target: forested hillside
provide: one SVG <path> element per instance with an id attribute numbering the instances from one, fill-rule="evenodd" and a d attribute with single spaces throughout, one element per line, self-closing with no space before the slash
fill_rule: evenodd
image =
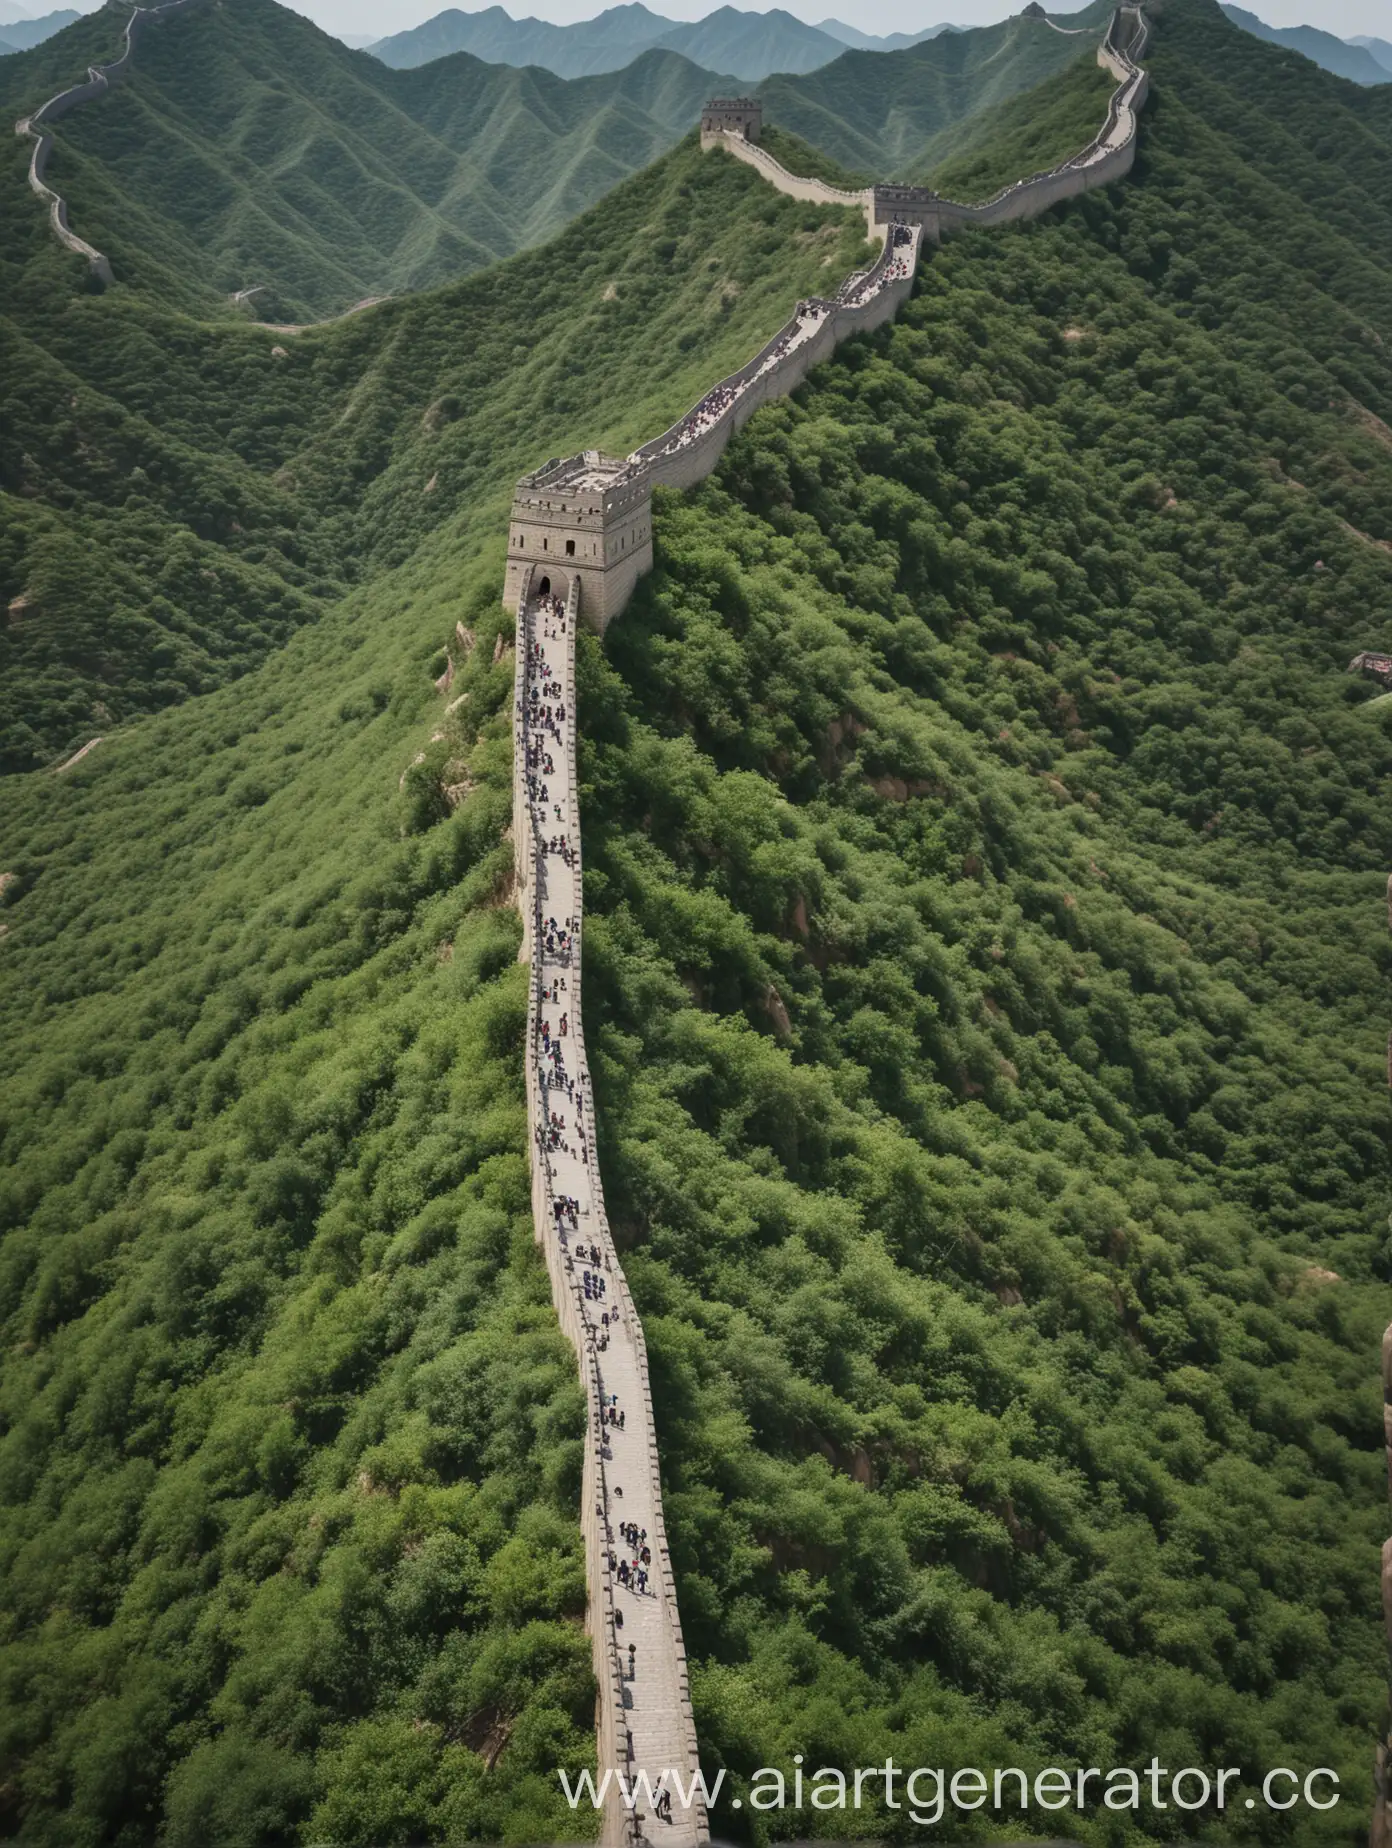
<path id="1" fill-rule="evenodd" d="M 853 51 L 826 68 L 799 76 L 773 76 L 758 87 L 766 118 L 817 146 L 836 161 L 876 177 L 920 179 L 956 151 L 976 112 L 995 110 L 990 139 L 1013 126 L 1005 104 L 1037 86 L 1041 107 L 1050 81 L 1079 59 L 1091 64 L 1112 9 L 1101 0 L 1072 15 L 1068 31 L 1058 31 L 1043 18 L 1018 14 L 994 26 L 966 32 L 948 32 L 888 56 Z M 1095 119 L 1082 140 L 1097 131 Z"/>
<path id="2" fill-rule="evenodd" d="M 118 91 L 62 120 L 49 179 L 69 201 L 75 227 L 110 256 L 119 280 L 200 315 L 227 310 L 231 294 L 260 286 L 254 312 L 264 320 L 303 321 L 339 313 L 365 296 L 420 289 L 458 278 L 544 239 L 687 132 L 718 79 L 675 53 L 653 51 L 621 72 L 566 82 L 545 72 L 486 65 L 463 53 L 418 71 L 395 71 L 337 41 L 274 0 L 237 0 L 176 14 L 142 36 L 132 76 Z M 109 6 L 26 55 L 0 64 L 0 104 L 14 116 L 114 54 L 126 14 Z"/>
<path id="3" fill-rule="evenodd" d="M 108 254 L 120 283 L 201 317 L 253 313 L 262 321 L 301 322 L 340 313 L 364 298 L 443 284 L 542 240 L 690 131 L 706 96 L 739 86 L 716 57 L 726 31 L 749 50 L 768 22 L 723 10 L 707 28 L 679 27 L 672 48 L 647 48 L 622 70 L 565 81 L 545 71 L 482 63 L 464 52 L 400 71 L 347 48 L 274 0 L 236 0 L 236 4 L 192 8 L 142 35 L 132 78 L 115 93 L 61 121 L 50 174 L 83 237 Z M 764 87 L 772 119 L 879 178 L 901 170 L 919 177 L 956 152 L 985 110 L 977 141 L 994 147 L 1019 124 L 1001 118 L 1007 102 L 1081 58 L 1095 78 L 1066 103 L 1039 95 L 1032 107 L 1086 141 L 1105 107 L 1105 87 L 1090 60 L 1110 10 L 1098 2 L 1075 37 L 1028 17 L 979 31 L 950 33 L 894 54 L 849 53 L 808 78 L 774 78 Z M 0 69 L 0 106 L 17 116 L 114 53 L 123 19 L 111 6 Z M 36 211 L 20 180 L 27 150 L 15 143 L 6 210 Z M 234 309 L 231 297 L 255 289 L 248 308 Z"/>
<path id="4" fill-rule="evenodd" d="M 850 270 L 864 249 L 859 214 L 808 212 L 727 163 L 714 173 L 690 144 L 545 247 L 451 289 L 387 304 L 367 315 L 301 336 L 214 324 L 162 311 L 127 288 L 91 295 L 26 194 L 8 195 L 0 269 L 11 314 L 0 318 L 6 416 L 0 426 L 0 592 L 10 617 L 0 634 L 0 767 L 13 772 L 53 761 L 133 715 L 170 705 L 245 671 L 360 581 L 369 583 L 466 508 L 487 533 L 501 529 L 511 483 L 536 457 L 539 430 L 631 446 L 672 419 L 711 379 L 744 360 L 799 296 Z"/>
<path id="5" fill-rule="evenodd" d="M 1377 1553 L 1387 1523 L 1376 1349 L 1388 1312 L 1385 880 L 1392 711 L 1343 670 L 1355 649 L 1392 642 L 1392 91 L 1356 89 L 1234 30 L 1210 0 L 1168 0 L 1150 50 L 1155 92 L 1133 178 L 1026 227 L 963 235 L 932 256 L 902 317 L 755 418 L 706 487 L 658 506 L 657 571 L 581 667 L 589 1038 L 609 1209 L 643 1316 L 704 1761 L 742 1783 L 757 1764 L 1190 1764 L 1334 1766 L 1345 1802 L 1328 1814 L 1089 1817 L 1086 1839 L 1351 1844 L 1365 1838 L 1372 1752 L 1386 1696 Z M 172 445 L 222 407 L 216 442 L 242 462 L 268 586 L 314 564 L 317 620 L 232 684 L 123 727 L 73 770 L 0 784 L 0 966 L 4 1832 L 30 1844 L 383 1843 L 561 1839 L 587 1825 L 555 1801 L 554 1766 L 584 1763 L 592 1712 L 576 1511 L 580 1399 L 528 1229 L 518 924 L 510 903 L 510 625 L 500 608 L 506 480 L 521 462 L 650 433 L 786 302 L 852 257 L 857 228 L 782 201 L 736 162 L 681 149 L 615 192 L 561 241 L 468 283 L 294 340 L 165 320 L 70 289 L 72 270 L 38 241 L 21 249 L 23 421 L 6 457 L 7 515 L 118 560 L 126 523 L 86 506 L 82 472 L 125 478 L 152 557 L 186 483 L 228 482 Z M 21 608 L 5 682 L 63 681 Z M 307 565 L 255 499 L 266 482 L 304 499 Z M 820 1822 L 854 1837 L 918 1833 L 869 1807 Z M 763 1840 L 750 1808 L 718 1814 L 720 1834 Z"/>

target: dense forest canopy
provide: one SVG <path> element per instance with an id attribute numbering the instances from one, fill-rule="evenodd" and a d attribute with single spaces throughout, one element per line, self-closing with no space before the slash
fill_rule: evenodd
<path id="1" fill-rule="evenodd" d="M 602 1169 L 652 1358 L 657 1420 L 702 1751 L 738 1793 L 754 1768 L 787 1762 L 1334 1766 L 1341 1806 L 1301 1815 L 1142 1813 L 1047 1820 L 1097 1844 L 1151 1839 L 1352 1844 L 1365 1836 L 1373 1745 L 1386 1701 L 1377 1548 L 1387 1528 L 1376 1347 L 1388 1314 L 1386 1017 L 1390 708 L 1343 670 L 1358 648 L 1392 644 L 1392 104 L 1236 32 L 1208 0 L 1169 0 L 1156 22 L 1142 156 L 1126 184 L 1009 231 L 967 234 L 934 253 L 894 327 L 844 348 L 791 402 L 762 412 L 690 496 L 664 497 L 655 522 L 658 568 L 603 643 L 581 648 L 587 1029 Z M 526 1002 L 510 899 L 510 625 L 499 606 L 505 474 L 493 478 L 478 451 L 535 460 L 646 420 L 783 288 L 846 258 L 855 229 L 782 207 L 750 172 L 680 149 L 593 214 L 584 237 L 634 253 L 616 291 L 653 335 L 651 369 L 613 368 L 603 340 L 605 267 L 564 298 L 489 398 L 459 309 L 487 279 L 315 335 L 290 360 L 296 398 L 246 392 L 222 413 L 228 430 L 297 416 L 315 532 L 366 527 L 360 583 L 317 591 L 316 615 L 260 667 L 188 704 L 128 724 L 64 776 L 11 776 L 1 788 L 4 1827 L 19 1840 L 67 1845 L 564 1839 L 582 1826 L 556 1799 L 553 1771 L 593 1750 L 576 1521 L 581 1400 L 529 1235 L 520 1050 Z M 106 305 L 125 355 L 113 429 L 155 365 L 119 305 L 63 296 L 70 273 L 30 251 L 25 352 L 74 367 Z M 166 370 L 214 390 L 271 364 L 262 336 L 199 334 Z M 25 516 L 76 520 L 97 561 L 119 538 L 56 485 Z M 723 1811 L 720 1826 L 750 1840 L 804 1832 L 810 1818 Z M 825 1816 L 843 1834 L 911 1832 L 903 1813 Z M 734 244 L 699 281 L 722 214 L 750 261 L 728 290 Z M 86 466 L 86 431 L 46 463 L 55 483 Z M 659 209 L 665 255 L 639 261 Z"/>
<path id="2" fill-rule="evenodd" d="M 358 584 L 373 584 L 466 509 L 480 535 L 501 529 L 512 480 L 546 448 L 600 441 L 626 450 L 678 416 L 714 377 L 744 361 L 797 300 L 864 257 L 862 216 L 800 208 L 730 161 L 713 167 L 690 145 L 626 185 L 548 246 L 464 282 L 304 335 L 218 326 L 157 309 L 133 290 L 87 294 L 26 196 L 0 192 L 15 223 L 0 336 L 7 416 L 0 430 L 0 592 L 12 615 L 0 638 L 0 769 L 15 771 L 51 762 L 135 714 L 167 707 L 245 671 Z"/>

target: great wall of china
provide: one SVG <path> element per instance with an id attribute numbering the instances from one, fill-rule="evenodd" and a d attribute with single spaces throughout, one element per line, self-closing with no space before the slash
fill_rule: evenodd
<path id="1" fill-rule="evenodd" d="M 598 1768 L 675 1792 L 670 1819 L 655 1817 L 646 1792 L 627 1805 L 612 1784 L 601 1818 L 601 1841 L 613 1848 L 636 1848 L 652 1840 L 692 1848 L 710 1840 L 703 1796 L 683 1804 L 699 1765 L 687 1663 L 663 1513 L 660 1462 L 644 1337 L 606 1217 L 594 1135 L 595 1111 L 582 1024 L 583 891 L 574 704 L 576 632 L 581 618 L 602 634 L 652 563 L 652 488 L 690 486 L 712 472 L 731 437 L 762 404 L 788 393 L 844 339 L 884 324 L 911 292 L 922 242 L 963 225 L 1021 220 L 1130 171 L 1148 78 L 1138 62 L 1148 31 L 1139 5 L 1114 12 L 1097 58 L 1118 79 L 1103 127 L 1093 142 L 1060 166 L 1018 183 L 978 207 L 959 206 L 920 188 L 874 186 L 852 194 L 789 173 L 758 146 L 761 106 L 745 98 L 708 103 L 702 116 L 702 146 L 735 154 L 792 197 L 863 210 L 882 247 L 871 267 L 850 277 L 833 298 L 804 301 L 769 343 L 668 430 L 624 459 L 590 451 L 548 463 L 518 483 L 511 514 L 504 597 L 517 619 L 514 707 L 514 835 L 524 958 L 530 965 L 526 1069 L 535 1233 L 546 1259 L 558 1316 L 578 1355 L 589 1415 L 581 1508 L 597 1701 Z M 651 1581 L 641 1590 L 616 1569 L 642 1553 L 624 1537 L 630 1525 L 645 1537 L 651 1556 Z"/>
<path id="2" fill-rule="evenodd" d="M 1116 9 L 1096 55 L 1117 83 L 1099 136 L 1065 162 L 1015 183 L 981 204 L 961 205 L 922 188 L 883 183 L 852 191 L 789 173 L 758 143 L 762 110 L 756 99 L 713 100 L 702 113 L 702 147 L 723 149 L 795 199 L 862 210 L 881 254 L 829 299 L 810 299 L 748 364 L 710 390 L 688 416 L 622 461 L 592 451 L 547 464 L 518 483 L 511 520 L 505 594 L 518 623 L 514 699 L 514 834 L 525 961 L 530 965 L 526 1071 L 534 1228 L 546 1258 L 558 1320 L 577 1353 L 588 1408 L 581 1509 L 597 1699 L 597 1765 L 677 1791 L 670 1819 L 654 1820 L 649 1800 L 627 1803 L 611 1786 L 599 1833 L 606 1848 L 640 1848 L 652 1840 L 693 1848 L 710 1840 L 703 1794 L 682 1804 L 699 1764 L 687 1664 L 663 1511 L 660 1467 L 645 1341 L 605 1213 L 594 1135 L 595 1108 L 584 1043 L 581 998 L 583 903 L 574 703 L 575 636 L 582 615 L 601 635 L 652 563 L 652 487 L 688 487 L 711 473 L 732 436 L 762 404 L 791 392 L 842 340 L 884 324 L 911 293 L 922 244 L 966 225 L 988 226 L 1032 218 L 1063 200 L 1126 176 L 1132 166 L 1149 77 L 1140 64 L 1149 31 L 1140 4 Z M 45 182 L 54 122 L 124 79 L 144 28 L 201 0 L 168 0 L 161 6 L 131 9 L 119 57 L 18 120 L 15 132 L 34 141 L 28 176 L 63 247 L 85 259 L 103 286 L 114 280 L 109 258 L 72 232 L 65 200 Z M 1377 1746 L 1371 1848 L 1392 1848 L 1392 1741 Z M 1382 1343 L 1389 1486 L 1392 1493 L 1392 1331 Z M 617 1572 L 620 1551 L 640 1557 L 646 1547 L 648 1583 L 641 1591 Z M 1384 1545 L 1381 1577 L 1385 1624 L 1392 1640 L 1392 1544 Z M 623 1527 L 642 1534 L 638 1549 L 624 1544 Z"/>
<path id="3" fill-rule="evenodd" d="M 1135 160 L 1138 118 L 1148 91 L 1148 74 L 1135 60 L 1144 50 L 1148 28 L 1140 6 L 1128 5 L 1115 10 L 1098 51 L 1098 62 L 1118 80 L 1101 131 L 1086 147 L 1056 167 L 1021 180 L 980 205 L 958 205 L 925 188 L 878 184 L 852 192 L 789 173 L 758 143 L 763 114 L 756 98 L 708 102 L 702 116 L 701 147 L 720 148 L 750 165 L 779 190 L 797 199 L 864 211 L 870 236 L 882 242 L 873 265 L 847 279 L 835 297 L 805 300 L 768 344 L 737 372 L 718 382 L 682 420 L 624 459 L 589 451 L 547 463 L 517 484 L 510 525 L 505 600 L 515 612 L 521 605 L 520 588 L 528 568 L 538 565 L 564 599 L 574 578 L 581 581 L 585 621 L 602 633 L 652 563 L 652 488 L 691 486 L 711 472 L 731 437 L 764 402 L 789 394 L 845 338 L 883 325 L 911 293 L 922 244 L 969 225 L 988 226 L 1031 218 L 1059 202 L 1125 176 Z"/>
<path id="4" fill-rule="evenodd" d="M 81 105 L 105 95 L 129 73 L 137 41 L 148 25 L 198 4 L 201 0 L 166 0 L 166 4 L 151 8 L 134 7 L 124 29 L 121 55 L 108 65 L 89 67 L 87 80 L 61 92 L 15 123 L 15 134 L 31 138 L 34 143 L 28 172 L 31 188 L 48 207 L 52 229 L 62 246 L 87 260 L 93 275 L 104 285 L 110 285 L 114 277 L 108 257 L 71 231 L 65 199 L 46 184 L 45 175 L 54 144 L 48 126 Z"/>

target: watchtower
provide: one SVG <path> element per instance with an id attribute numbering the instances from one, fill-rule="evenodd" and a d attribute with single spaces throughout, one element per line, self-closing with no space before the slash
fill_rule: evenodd
<path id="1" fill-rule="evenodd" d="M 627 601 L 639 577 L 652 568 L 651 486 L 645 471 L 627 462 L 590 451 L 552 463 L 519 481 L 512 506 L 504 602 L 517 613 L 530 565 L 532 593 L 568 597 L 573 578 L 580 579 L 582 616 L 601 633 Z"/>
<path id="2" fill-rule="evenodd" d="M 760 99 L 746 97 L 730 99 L 712 99 L 704 104 L 701 121 L 701 145 L 704 149 L 714 144 L 723 133 L 736 133 L 752 143 L 759 143 L 762 125 L 762 104 Z"/>

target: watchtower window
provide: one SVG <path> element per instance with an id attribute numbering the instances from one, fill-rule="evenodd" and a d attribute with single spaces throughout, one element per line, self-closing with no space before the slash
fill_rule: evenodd
<path id="1" fill-rule="evenodd" d="M 549 549 L 549 541 L 545 538 L 543 538 L 543 550 L 545 551 Z"/>
<path id="2" fill-rule="evenodd" d="M 576 548 L 574 540 L 566 540 L 566 556 L 574 556 Z"/>

